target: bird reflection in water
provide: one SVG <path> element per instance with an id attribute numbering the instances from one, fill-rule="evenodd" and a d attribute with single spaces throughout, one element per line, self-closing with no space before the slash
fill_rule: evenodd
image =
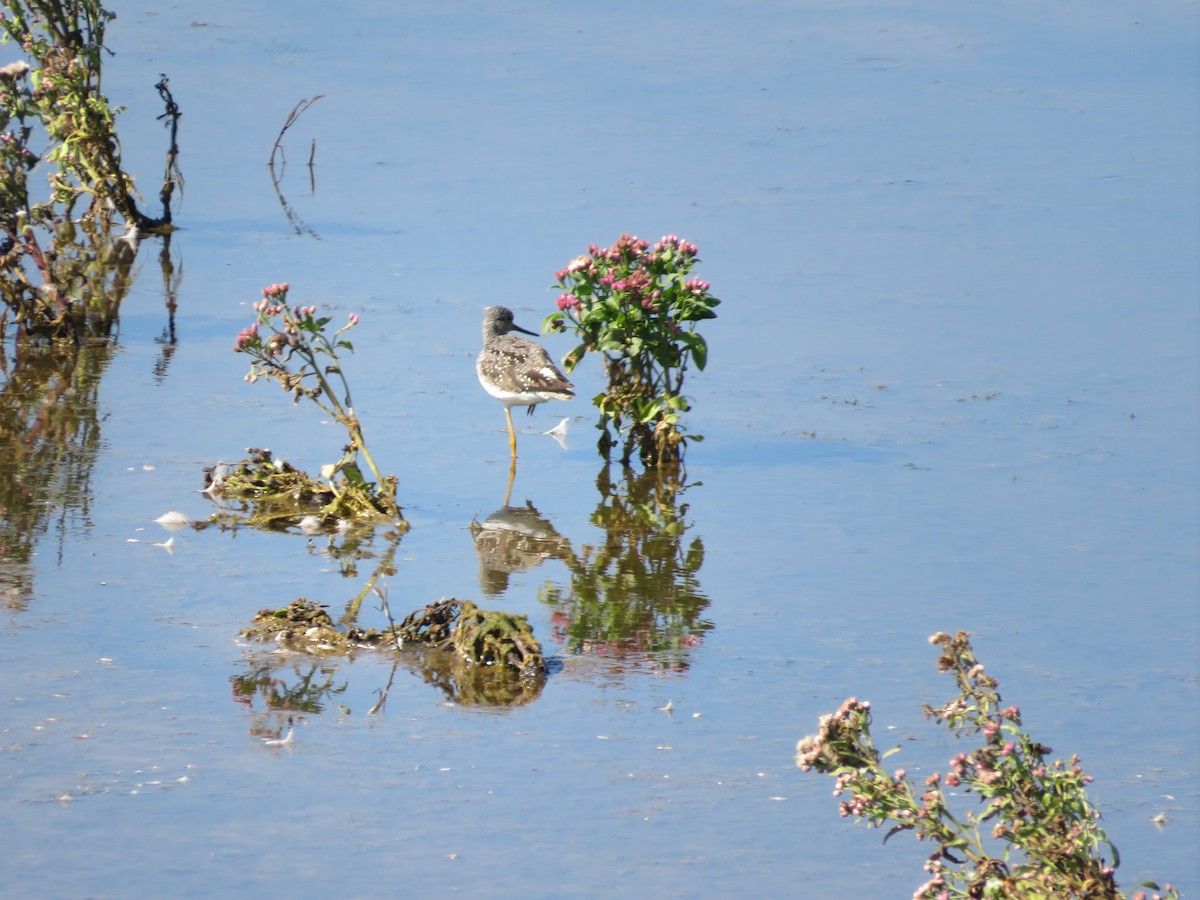
<path id="1" fill-rule="evenodd" d="M 562 559 L 573 565 L 575 555 L 569 540 L 559 534 L 551 522 L 541 515 L 529 499 L 523 506 L 509 505 L 515 473 L 515 463 L 510 467 L 508 484 L 503 505 L 481 521 L 476 519 L 471 522 L 471 529 L 479 561 L 481 590 L 486 596 L 495 597 L 507 590 L 510 575 L 535 568 L 548 559 Z"/>

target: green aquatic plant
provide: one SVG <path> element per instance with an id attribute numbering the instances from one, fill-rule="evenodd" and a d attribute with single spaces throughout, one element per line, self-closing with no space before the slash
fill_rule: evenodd
<path id="1" fill-rule="evenodd" d="M 580 342 L 562 361 L 570 373 L 589 351 L 603 355 L 608 389 L 592 400 L 600 412 L 600 451 L 605 457 L 623 439 L 621 462 L 627 466 L 635 453 L 647 468 L 679 466 L 688 441 L 702 440 L 698 435 L 685 435 L 680 418 L 691 408 L 682 388 L 689 364 L 702 371 L 708 360 L 708 345 L 695 329 L 698 322 L 716 317 L 713 309 L 721 302 L 709 292 L 710 284 L 690 274 L 698 261 L 696 245 L 670 234 L 651 247 L 645 240 L 626 234 L 607 249 L 593 245 L 556 274 L 556 286 L 563 291 L 557 299 L 558 310 L 545 318 L 544 329 L 572 329 Z"/>
<path id="2" fill-rule="evenodd" d="M 954 676 L 959 694 L 942 706 L 924 706 L 926 717 L 945 724 L 958 736 L 983 735 L 982 746 L 954 755 L 944 776 L 939 770 L 925 778 L 922 789 L 907 778 L 904 768 L 888 773 L 882 762 L 900 747 L 880 753 L 872 741 L 870 703 L 848 698 L 836 712 L 820 717 L 818 733 L 797 742 L 797 766 L 834 776 L 841 815 L 879 827 L 891 824 L 885 840 L 902 831 L 910 831 L 933 847 L 924 868 L 931 877 L 913 893 L 914 900 L 948 900 L 952 898 L 1091 898 L 1111 900 L 1122 897 L 1113 875 L 1120 858 L 1099 823 L 1100 814 L 1088 799 L 1085 786 L 1093 780 L 1079 766 L 1079 756 L 1047 762 L 1051 750 L 1025 733 L 1017 706 L 1003 706 L 996 681 L 976 659 L 966 632 L 953 636 L 940 632 L 929 639 L 942 650 L 937 668 Z M 983 806 L 962 812 L 958 792 L 976 794 Z M 1168 883 L 1162 896 L 1173 898 L 1179 895 Z M 1158 885 L 1147 882 L 1141 886 L 1159 890 Z"/>
<path id="3" fill-rule="evenodd" d="M 238 334 L 233 349 L 251 357 L 250 369 L 245 378 L 252 383 L 264 379 L 277 382 L 298 404 L 303 398 L 312 402 L 346 430 L 349 440 L 340 459 L 322 468 L 323 484 L 300 474 L 312 485 L 311 493 L 316 497 L 328 492 L 332 498 L 320 512 L 328 524 L 347 518 L 368 521 L 375 517 L 403 525 L 403 517 L 396 500 L 397 478 L 382 475 L 367 447 L 361 424 L 355 413 L 348 382 L 338 352 L 353 352 L 353 346 L 345 334 L 358 324 L 360 316 L 351 312 L 345 324 L 331 334 L 327 331 L 333 317 L 317 315 L 316 306 L 287 306 L 288 284 L 282 283 L 265 287 L 261 300 L 253 304 L 257 320 Z M 264 491 L 281 499 L 299 489 L 289 482 L 279 484 L 275 490 L 269 479 Z M 294 478 L 297 471 L 263 472 L 261 466 L 248 474 L 252 481 L 261 475 Z M 369 483 L 359 465 L 360 457 L 376 480 Z M 268 502 L 268 496 L 261 496 L 255 502 Z"/>

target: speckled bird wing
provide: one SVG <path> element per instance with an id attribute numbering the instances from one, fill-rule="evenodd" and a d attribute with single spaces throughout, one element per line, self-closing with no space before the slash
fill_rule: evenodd
<path id="1" fill-rule="evenodd" d="M 481 365 L 499 387 L 512 392 L 539 392 L 572 394 L 573 385 L 558 370 L 544 349 L 531 342 L 505 335 L 491 341 L 481 355 Z"/>

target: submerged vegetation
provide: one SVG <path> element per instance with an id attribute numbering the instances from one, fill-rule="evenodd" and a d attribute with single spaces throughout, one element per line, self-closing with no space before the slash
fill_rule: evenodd
<path id="1" fill-rule="evenodd" d="M 905 830 L 933 846 L 925 867 L 931 877 L 913 893 L 914 900 L 948 900 L 952 898 L 1094 898 L 1100 900 L 1120 898 L 1114 874 L 1120 858 L 1100 825 L 1100 812 L 1089 802 L 1085 786 L 1092 780 L 1079 766 L 1079 756 L 1047 762 L 1051 749 L 1024 732 L 1018 707 L 1003 706 L 996 681 L 976 659 L 965 631 L 952 636 L 939 632 L 929 639 L 941 652 L 938 669 L 953 674 L 959 693 L 943 706 L 924 706 L 926 717 L 946 725 L 957 737 L 983 735 L 983 745 L 954 755 L 944 775 L 939 770 L 925 778 L 922 789 L 908 779 L 904 769 L 887 772 L 882 761 L 900 749 L 878 752 L 871 736 L 871 704 L 850 697 L 832 714 L 821 716 L 819 732 L 798 741 L 796 761 L 800 768 L 834 776 L 841 815 L 876 827 L 891 826 L 885 839 Z M 974 794 L 983 804 L 971 810 L 961 795 Z M 1164 886 L 1164 897 L 1178 897 L 1170 885 Z M 1159 891 L 1155 883 L 1141 885 Z"/>

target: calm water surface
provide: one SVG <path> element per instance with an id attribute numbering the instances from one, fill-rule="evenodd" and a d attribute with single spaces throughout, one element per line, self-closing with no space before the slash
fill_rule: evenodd
<path id="1" fill-rule="evenodd" d="M 128 109 L 120 124 L 128 163 L 150 194 L 164 147 L 153 84 L 164 71 L 182 108 L 185 193 L 173 242 L 176 343 L 171 345 L 158 244 L 144 244 L 114 349 L 89 354 L 90 378 L 69 391 L 76 439 L 41 471 L 58 489 L 15 530 L 35 552 L 4 563 L 0 793 L 8 819 L 0 875 L 9 896 L 385 895 L 488 892 L 498 896 L 717 895 L 908 896 L 922 880 L 920 847 L 839 821 L 829 782 L 794 769 L 794 742 L 848 695 L 872 700 L 879 743 L 902 742 L 901 764 L 917 775 L 945 765 L 956 744 L 921 721 L 920 702 L 950 696 L 925 637 L 964 628 L 1035 736 L 1063 756 L 1081 752 L 1129 889 L 1148 876 L 1197 890 L 1198 801 L 1198 284 L 1196 8 L 1173 2 L 1041 5 L 705 3 L 676 7 L 491 4 L 295 4 L 178 2 L 116 9 L 106 90 Z M 578 369 L 579 402 L 544 406 L 525 420 L 512 506 L 531 504 L 556 537 L 543 559 L 497 579 L 477 550 L 470 526 L 502 508 L 509 475 L 503 413 L 473 378 L 482 306 L 503 302 L 533 329 L 553 307 L 552 273 L 575 255 L 624 233 L 683 235 L 701 247 L 700 273 L 724 302 L 708 330 L 710 367 L 689 381 L 697 444 L 669 509 L 688 527 L 674 548 L 700 565 L 632 598 L 646 619 L 632 641 L 571 641 L 591 610 L 579 600 L 582 575 L 569 561 L 606 540 L 605 511 L 640 490 L 612 471 L 617 499 L 602 490 L 587 399 L 601 388 L 598 367 Z M 247 385 L 231 343 L 263 285 L 289 280 L 294 300 L 362 314 L 349 370 L 367 435 L 384 469 L 398 473 L 410 531 L 399 543 L 388 595 L 395 611 L 456 595 L 528 615 L 555 665 L 541 694 L 512 709 L 455 702 L 411 660 L 318 661 L 267 654 L 236 639 L 256 610 L 305 596 L 341 611 L 374 563 L 346 579 L 338 561 L 299 535 L 178 531 L 170 554 L 155 518 L 170 508 L 205 518 L 202 467 L 265 446 L 312 471 L 336 456 L 339 434 L 265 385 Z M 323 93 L 289 133 L 278 195 L 264 163 L 288 109 Z M 572 416 L 567 448 L 537 434 Z M 662 633 L 679 637 L 668 652 L 644 652 Z M 567 337 L 542 339 L 559 356 Z"/>

